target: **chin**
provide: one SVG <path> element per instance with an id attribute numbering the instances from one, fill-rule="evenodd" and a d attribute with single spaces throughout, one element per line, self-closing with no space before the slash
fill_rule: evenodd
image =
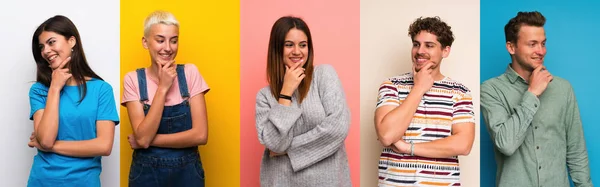
<path id="1" fill-rule="evenodd" d="M 543 65 L 543 62 L 537 63 L 538 62 L 534 63 L 531 63 L 533 68 L 534 69 L 538 68 L 538 67 Z"/>

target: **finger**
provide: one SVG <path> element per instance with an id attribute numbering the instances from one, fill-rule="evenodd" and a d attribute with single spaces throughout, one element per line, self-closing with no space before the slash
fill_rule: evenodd
<path id="1" fill-rule="evenodd" d="M 534 70 L 533 72 L 535 73 L 539 72 L 543 69 L 545 69 L 545 66 L 541 65 L 539 66 L 535 69 Z"/>
<path id="2" fill-rule="evenodd" d="M 417 71 L 416 70 L 416 66 L 417 65 L 413 64 L 412 69 L 413 75 L 416 75 Z"/>
<path id="3" fill-rule="evenodd" d="M 175 62 L 174 60 L 171 60 L 169 61 L 164 65 L 170 68 L 172 68 L 172 67 Z"/>
<path id="4" fill-rule="evenodd" d="M 160 68 L 164 68 L 162 67 L 166 66 L 166 64 L 170 61 L 166 61 L 159 58 L 160 59 L 156 59 L 156 61 Z"/>
<path id="5" fill-rule="evenodd" d="M 161 69 L 166 70 L 168 70 L 169 66 L 168 67 L 168 62 L 164 63 L 162 66 L 161 64 Z"/>
<path id="6" fill-rule="evenodd" d="M 304 68 L 297 68 L 292 70 L 294 71 L 292 72 L 299 74 L 304 73 Z"/>
<path id="7" fill-rule="evenodd" d="M 293 68 L 291 69 L 296 70 L 299 66 L 300 68 L 300 64 L 302 63 L 294 63 L 293 66 Z"/>
<path id="8" fill-rule="evenodd" d="M 28 144 L 28 146 L 34 148 L 32 147 L 37 147 L 36 144 L 36 142 L 32 141 L 31 140 Z"/>
<path id="9" fill-rule="evenodd" d="M 175 67 L 167 67 L 167 65 L 165 65 L 164 71 L 170 74 L 173 74 L 171 73 L 176 71 Z"/>
<path id="10" fill-rule="evenodd" d="M 301 74 L 298 78 L 300 79 L 298 80 L 302 80 L 307 76 L 305 74 Z"/>
<path id="11" fill-rule="evenodd" d="M 69 73 L 69 70 L 67 69 L 62 69 L 59 68 L 55 69 L 55 71 L 63 73 Z"/>
<path id="12" fill-rule="evenodd" d="M 426 71 L 428 74 L 432 74 L 433 73 L 433 69 L 426 69 Z"/>
<path id="13" fill-rule="evenodd" d="M 164 65 L 161 64 L 165 64 L 161 61 L 157 61 L 157 63 L 159 70 L 164 68 Z"/>
<path id="14" fill-rule="evenodd" d="M 63 69 L 66 64 L 71 60 L 71 57 L 67 57 L 63 62 L 61 62 L 57 68 L 58 69 Z"/>
<path id="15" fill-rule="evenodd" d="M 432 68 L 433 64 L 434 63 L 429 62 L 427 63 L 426 63 L 424 67 L 423 68 L 423 69 L 430 70 Z"/>

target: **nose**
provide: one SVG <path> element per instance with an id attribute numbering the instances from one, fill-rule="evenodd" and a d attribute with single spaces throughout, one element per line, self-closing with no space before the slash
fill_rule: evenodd
<path id="1" fill-rule="evenodd" d="M 50 53 L 50 51 L 51 51 L 48 47 L 44 46 L 43 45 L 42 49 L 41 53 L 42 51 L 42 56 L 44 56 Z"/>
<path id="2" fill-rule="evenodd" d="M 296 55 L 300 54 L 300 48 L 298 46 L 294 46 L 293 51 L 292 49 L 292 54 Z"/>
<path id="3" fill-rule="evenodd" d="M 170 43 L 167 43 L 165 49 L 166 52 L 171 52 L 172 51 L 172 47 Z"/>
<path id="4" fill-rule="evenodd" d="M 545 55 L 546 51 L 546 47 L 542 45 L 538 45 L 538 46 L 535 51 L 535 53 L 536 53 L 541 56 Z"/>
<path id="5" fill-rule="evenodd" d="M 419 47 L 417 51 L 418 54 L 422 54 L 426 53 L 426 49 L 424 45 L 423 45 L 419 46 Z"/>

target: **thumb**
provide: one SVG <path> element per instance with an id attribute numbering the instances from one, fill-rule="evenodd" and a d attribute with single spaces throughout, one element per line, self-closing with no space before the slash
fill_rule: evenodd
<path id="1" fill-rule="evenodd" d="M 416 65 L 413 65 L 412 68 L 413 76 L 416 76 L 417 72 L 416 67 Z"/>
<path id="2" fill-rule="evenodd" d="M 534 70 L 535 73 L 539 72 L 544 69 L 545 69 L 545 66 L 541 65 L 540 65 L 535 69 Z"/>

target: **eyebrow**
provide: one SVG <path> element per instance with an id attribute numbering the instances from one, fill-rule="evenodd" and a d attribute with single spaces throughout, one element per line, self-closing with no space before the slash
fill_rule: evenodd
<path id="1" fill-rule="evenodd" d="M 289 40 L 285 40 L 285 42 L 290 42 L 295 43 L 293 41 Z M 301 41 L 298 43 L 307 43 L 307 41 Z"/>
<path id="2" fill-rule="evenodd" d="M 168 38 L 162 35 L 155 35 L 155 37 L 166 38 Z M 174 38 L 178 38 L 178 35 L 171 37 L 171 39 Z"/>
<path id="3" fill-rule="evenodd" d="M 428 44 L 438 45 L 437 44 L 437 43 L 430 41 L 426 41 L 422 43 Z M 413 43 L 421 43 L 420 41 L 414 40 L 413 39 Z"/>
<path id="4" fill-rule="evenodd" d="M 540 41 L 537 40 L 529 40 L 528 43 L 535 42 L 536 42 L 536 43 Z M 546 39 L 545 39 L 540 42 L 546 42 L 548 40 Z"/>
<path id="5" fill-rule="evenodd" d="M 45 41 L 45 43 L 49 43 L 50 40 L 55 38 L 56 37 L 51 37 Z M 43 43 L 40 43 L 41 46 Z"/>

